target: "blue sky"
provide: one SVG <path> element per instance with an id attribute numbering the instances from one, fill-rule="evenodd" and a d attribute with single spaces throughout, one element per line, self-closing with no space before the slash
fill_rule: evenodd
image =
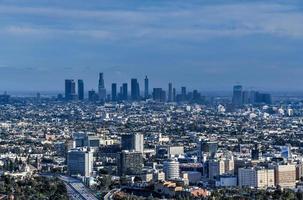
<path id="1" fill-rule="evenodd" d="M 121 83 L 129 80 L 133 77 L 139 78 L 142 84 L 146 73 L 150 78 L 151 86 L 157 87 L 161 86 L 166 87 L 169 80 L 178 88 L 184 85 L 202 90 L 230 90 L 233 84 L 240 83 L 246 86 L 263 90 L 303 90 L 303 0 L 268 0 L 264 1 L 252 0 L 135 0 L 51 0 L 0 0 L 0 91 L 20 90 L 39 91 L 63 89 L 64 78 L 84 79 L 87 89 L 96 88 L 98 72 L 105 72 L 105 81 L 108 86 L 113 82 Z"/>

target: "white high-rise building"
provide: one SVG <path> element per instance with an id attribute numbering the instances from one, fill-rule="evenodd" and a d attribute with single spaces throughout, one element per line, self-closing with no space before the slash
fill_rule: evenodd
<path id="1" fill-rule="evenodd" d="M 67 161 L 68 173 L 71 175 L 77 175 L 86 176 L 90 176 L 93 170 L 93 154 L 92 152 L 80 149 L 73 149 L 69 151 L 67 157 Z"/>
<path id="2" fill-rule="evenodd" d="M 167 180 L 174 179 L 178 179 L 180 176 L 179 166 L 179 162 L 178 162 L 174 160 L 167 160 L 169 161 L 164 161 L 163 166 L 163 170 L 165 174 L 165 179 Z"/>

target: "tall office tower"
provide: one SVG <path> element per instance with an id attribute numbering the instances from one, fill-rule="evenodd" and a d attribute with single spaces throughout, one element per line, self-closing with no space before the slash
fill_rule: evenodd
<path id="1" fill-rule="evenodd" d="M 125 150 L 118 154 L 118 175 L 122 176 L 129 175 L 140 175 L 142 171 L 143 165 L 143 157 L 142 153 L 133 151 L 125 151 Z"/>
<path id="2" fill-rule="evenodd" d="M 65 80 L 65 99 L 68 100 L 75 100 L 76 96 L 75 88 L 75 84 L 74 80 L 70 79 L 71 80 Z"/>
<path id="3" fill-rule="evenodd" d="M 128 84 L 127 83 L 123 83 L 122 88 L 122 100 L 127 100 L 128 98 Z"/>
<path id="4" fill-rule="evenodd" d="M 113 101 L 117 101 L 117 84 L 116 83 L 112 83 L 111 92 L 111 98 L 112 96 L 111 100 Z"/>
<path id="5" fill-rule="evenodd" d="M 143 153 L 144 149 L 144 138 L 143 134 L 137 133 L 133 134 L 126 134 L 121 136 L 121 144 L 122 150 L 126 150 L 139 152 Z"/>
<path id="6" fill-rule="evenodd" d="M 162 91 L 162 88 L 154 88 L 153 91 L 153 100 L 159 102 L 165 102 L 166 100 L 166 93 L 163 89 Z"/>
<path id="7" fill-rule="evenodd" d="M 131 79 L 131 99 L 134 101 L 136 101 L 140 99 L 140 91 L 139 84 L 137 80 L 138 79 Z"/>
<path id="8" fill-rule="evenodd" d="M 234 85 L 233 92 L 232 102 L 234 106 L 241 106 L 243 101 L 242 98 L 243 93 L 242 90 L 242 86 L 240 85 L 236 85 L 235 87 Z"/>
<path id="9" fill-rule="evenodd" d="M 290 165 L 280 165 L 276 166 L 275 171 L 275 183 L 283 188 L 295 188 L 296 184 L 296 166 L 292 164 L 288 164 Z"/>
<path id="10" fill-rule="evenodd" d="M 83 80 L 80 80 L 79 78 L 78 83 L 78 99 L 80 100 L 84 100 L 84 84 Z"/>
<path id="11" fill-rule="evenodd" d="M 182 101 L 186 101 L 187 100 L 187 96 L 186 87 L 181 87 L 181 95 Z"/>
<path id="12" fill-rule="evenodd" d="M 165 179 L 168 180 L 178 179 L 180 176 L 179 162 L 174 160 L 167 160 L 169 161 L 164 161 L 163 164 L 163 170 L 165 174 Z"/>
<path id="13" fill-rule="evenodd" d="M 67 155 L 67 161 L 68 173 L 71 175 L 76 175 L 80 174 L 82 176 L 90 176 L 92 172 L 93 168 L 93 154 L 92 152 L 79 149 L 73 149 L 69 151 Z"/>
<path id="14" fill-rule="evenodd" d="M 104 101 L 106 100 L 106 91 L 104 81 L 103 73 L 99 73 L 99 79 L 98 90 L 99 100 Z"/>
<path id="15" fill-rule="evenodd" d="M 172 102 L 173 100 L 173 96 L 172 83 L 169 83 L 168 86 L 168 102 Z"/>
<path id="16" fill-rule="evenodd" d="M 213 141 L 208 141 L 200 140 L 197 145 L 198 149 L 198 158 L 199 162 L 202 162 L 203 160 L 204 154 L 211 158 L 214 158 L 217 152 L 218 148 L 218 143 Z"/>
<path id="17" fill-rule="evenodd" d="M 149 80 L 147 76 L 146 76 L 144 81 L 145 85 L 144 85 L 145 87 L 144 94 L 146 100 L 149 96 Z"/>
<path id="18" fill-rule="evenodd" d="M 176 88 L 173 88 L 173 102 L 176 102 Z"/>

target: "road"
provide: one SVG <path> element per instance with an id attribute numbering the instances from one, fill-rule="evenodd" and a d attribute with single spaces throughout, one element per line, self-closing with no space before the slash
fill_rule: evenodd
<path id="1" fill-rule="evenodd" d="M 76 179 L 66 176 L 61 175 L 57 177 L 62 180 L 65 183 L 68 194 L 71 200 L 98 200 L 90 191 L 82 182 Z"/>
<path id="2" fill-rule="evenodd" d="M 104 196 L 104 200 L 112 200 L 113 199 L 113 195 L 121 189 L 114 189 L 110 191 Z"/>

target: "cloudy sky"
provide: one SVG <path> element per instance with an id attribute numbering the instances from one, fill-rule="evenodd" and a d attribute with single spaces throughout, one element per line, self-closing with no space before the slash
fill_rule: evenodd
<path id="1" fill-rule="evenodd" d="M 98 72 L 105 72 L 105 81 L 108 86 L 113 82 L 122 83 L 133 77 L 138 77 L 143 84 L 143 79 L 146 73 L 150 78 L 153 87 L 166 86 L 170 80 L 177 87 L 184 85 L 202 90 L 230 90 L 233 84 L 240 83 L 248 87 L 266 90 L 303 90 L 303 0 L 297 0 L 190 0 L 55 0 L 0 0 L 0 91 L 24 90 L 33 91 L 62 90 L 65 78 L 84 79 L 87 89 L 96 88 L 98 76 Z"/>

